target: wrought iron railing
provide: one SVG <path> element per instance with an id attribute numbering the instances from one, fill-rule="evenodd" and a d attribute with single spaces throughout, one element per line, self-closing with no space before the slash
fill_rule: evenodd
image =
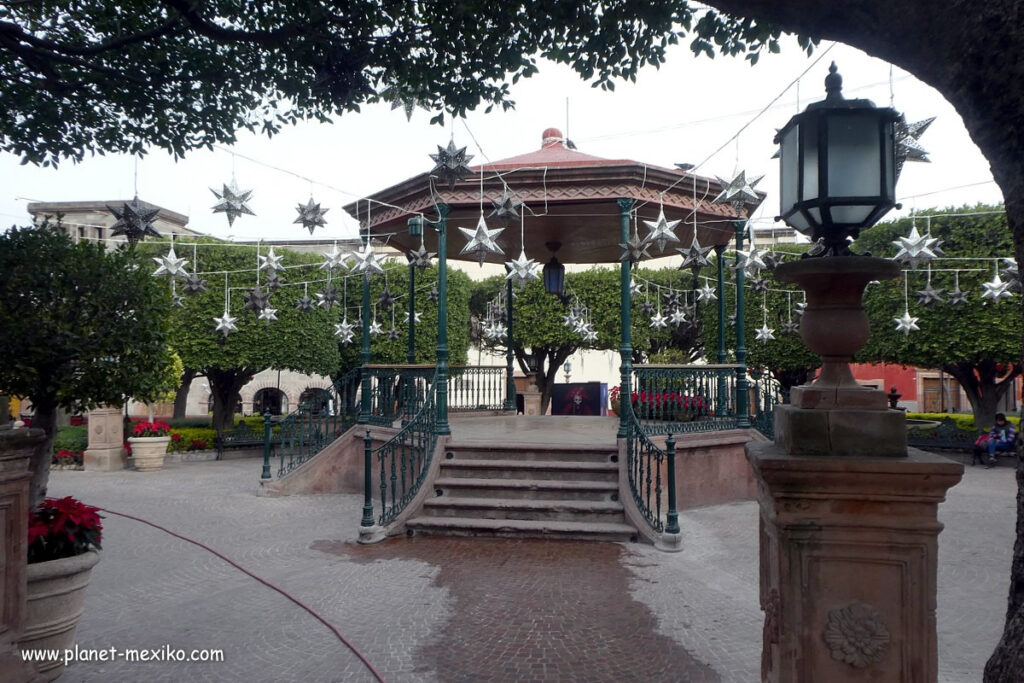
<path id="1" fill-rule="evenodd" d="M 422 405 L 432 380 L 435 370 L 434 365 L 400 365 L 396 366 L 368 365 L 365 369 L 369 379 L 368 408 L 366 421 L 371 424 L 389 426 L 399 420 L 405 421 L 417 414 Z"/>
<path id="2" fill-rule="evenodd" d="M 420 489 L 429 468 L 437 438 L 436 432 L 437 412 L 435 404 L 436 389 L 435 376 L 431 376 L 426 393 L 417 413 L 408 420 L 399 432 L 378 448 L 374 449 L 370 430 L 366 431 L 364 439 L 364 504 L 362 526 L 374 526 L 372 474 L 375 465 L 379 474 L 379 497 L 380 511 L 376 521 L 382 525 L 392 522 L 405 508 Z"/>
<path id="3" fill-rule="evenodd" d="M 358 368 L 347 373 L 334 382 L 332 387 L 314 401 L 300 405 L 298 409 L 281 420 L 275 435 L 268 434 L 267 438 L 272 439 L 279 458 L 278 477 L 283 477 L 311 458 L 355 423 L 359 415 L 359 385 L 360 373 Z M 265 474 L 269 472 L 270 441 L 265 447 Z"/>
<path id="4" fill-rule="evenodd" d="M 487 411 L 501 410 L 505 404 L 508 389 L 506 367 L 502 366 L 451 366 L 449 370 L 448 389 L 448 409 L 452 412 Z M 514 396 L 511 403 L 514 406 Z"/>
<path id="5" fill-rule="evenodd" d="M 665 451 L 654 443 L 628 404 L 623 409 L 627 425 L 626 434 L 628 479 L 633 498 L 640 512 L 656 532 L 679 533 L 675 493 L 675 440 L 672 434 L 668 434 Z"/>
<path id="6" fill-rule="evenodd" d="M 753 381 L 751 389 L 752 394 L 751 409 L 751 425 L 769 439 L 774 439 L 774 414 L 776 406 L 788 402 L 788 390 L 784 390 L 779 382 L 769 375 L 753 370 L 750 374 Z"/>
<path id="7" fill-rule="evenodd" d="M 737 365 L 642 365 L 633 368 L 631 404 L 633 415 L 646 434 L 660 434 L 715 431 L 737 428 L 736 389 Z M 625 397 L 621 398 L 621 406 L 625 408 Z"/>

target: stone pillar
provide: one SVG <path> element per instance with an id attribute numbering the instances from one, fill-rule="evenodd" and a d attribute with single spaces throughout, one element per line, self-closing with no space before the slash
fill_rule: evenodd
<path id="1" fill-rule="evenodd" d="M 765 615 L 761 680 L 771 683 L 800 683 L 870 681 L 889 683 L 934 683 L 937 679 L 936 622 L 937 537 L 943 526 L 937 521 L 937 506 L 962 476 L 963 466 L 939 456 L 907 448 L 904 414 L 888 408 L 885 392 L 858 386 L 848 368 L 849 357 L 867 340 L 868 320 L 861 307 L 862 290 L 869 280 L 892 277 L 898 269 L 893 263 L 864 257 L 813 258 L 780 266 L 775 273 L 780 280 L 800 283 L 809 296 L 800 334 L 808 346 L 823 356 L 824 366 L 818 381 L 792 390 L 792 403 L 775 409 L 775 443 L 749 443 L 745 449 L 757 480 L 760 511 L 760 602 Z"/>
<path id="2" fill-rule="evenodd" d="M 26 604 L 27 542 L 29 491 L 29 457 L 44 439 L 43 430 L 3 429 L 0 433 L 0 525 L 3 535 L 0 551 L 0 680 L 16 683 L 40 680 L 32 664 L 23 662 L 15 649 L 24 624 Z"/>
<path id="3" fill-rule="evenodd" d="M 84 467 L 86 471 L 115 471 L 125 469 L 125 453 L 123 447 L 123 415 L 120 408 L 105 406 L 90 411 L 88 415 L 88 446 L 83 456 Z"/>

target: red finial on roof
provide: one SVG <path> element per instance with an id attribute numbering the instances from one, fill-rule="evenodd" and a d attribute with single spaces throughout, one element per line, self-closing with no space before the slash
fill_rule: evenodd
<path id="1" fill-rule="evenodd" d="M 560 147 L 564 147 L 564 138 L 562 132 L 556 128 L 547 128 L 542 134 L 542 148 Z"/>

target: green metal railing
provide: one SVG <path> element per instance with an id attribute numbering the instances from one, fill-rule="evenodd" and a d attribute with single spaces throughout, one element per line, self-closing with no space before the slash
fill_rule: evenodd
<path id="1" fill-rule="evenodd" d="M 369 365 L 364 368 L 369 378 L 369 405 L 368 414 L 365 421 L 371 424 L 389 426 L 400 420 L 405 421 L 417 414 L 424 401 L 436 369 L 433 365 L 401 365 L 395 366 Z"/>
<path id="2" fill-rule="evenodd" d="M 774 414 L 776 406 L 789 402 L 788 390 L 784 390 L 779 382 L 770 376 L 759 371 L 754 370 L 749 373 L 753 382 L 752 389 L 751 426 L 756 429 L 770 439 L 774 439 Z"/>
<path id="3" fill-rule="evenodd" d="M 427 474 L 437 439 L 437 429 L 438 417 L 435 402 L 437 385 L 435 374 L 429 382 L 429 387 L 417 413 L 408 420 L 399 432 L 375 450 L 369 429 L 364 436 L 364 504 L 362 526 L 374 526 L 373 508 L 372 469 L 376 463 L 379 474 L 379 495 L 380 513 L 376 521 L 382 525 L 392 522 L 409 503 L 419 490 Z"/>
<path id="4" fill-rule="evenodd" d="M 715 431 L 737 428 L 739 415 L 736 405 L 736 389 L 737 365 L 731 364 L 686 366 L 652 365 L 637 366 L 633 368 L 631 406 L 633 415 L 646 434 L 662 434 Z M 620 403 L 625 407 L 624 396 Z"/>
<path id="5" fill-rule="evenodd" d="M 448 385 L 448 408 L 450 412 L 489 411 L 499 411 L 504 409 L 508 391 L 507 368 L 500 366 L 450 366 Z M 516 404 L 512 396 L 512 405 Z"/>
<path id="6" fill-rule="evenodd" d="M 623 408 L 626 419 L 627 468 L 629 484 L 635 503 L 651 528 L 658 532 L 679 533 L 675 491 L 675 437 L 669 433 L 664 451 L 653 442 L 628 403 Z"/>

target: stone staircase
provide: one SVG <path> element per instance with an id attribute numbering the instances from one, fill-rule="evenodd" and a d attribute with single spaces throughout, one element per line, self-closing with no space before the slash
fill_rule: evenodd
<path id="1" fill-rule="evenodd" d="M 434 483 L 435 495 L 427 499 L 420 513 L 406 522 L 406 529 L 412 534 L 525 538 L 550 538 L 609 541 L 635 541 L 637 530 L 627 523 L 618 491 L 618 455 L 615 445 L 539 444 L 506 445 L 478 442 L 450 443 L 443 456 L 438 476 Z"/>

